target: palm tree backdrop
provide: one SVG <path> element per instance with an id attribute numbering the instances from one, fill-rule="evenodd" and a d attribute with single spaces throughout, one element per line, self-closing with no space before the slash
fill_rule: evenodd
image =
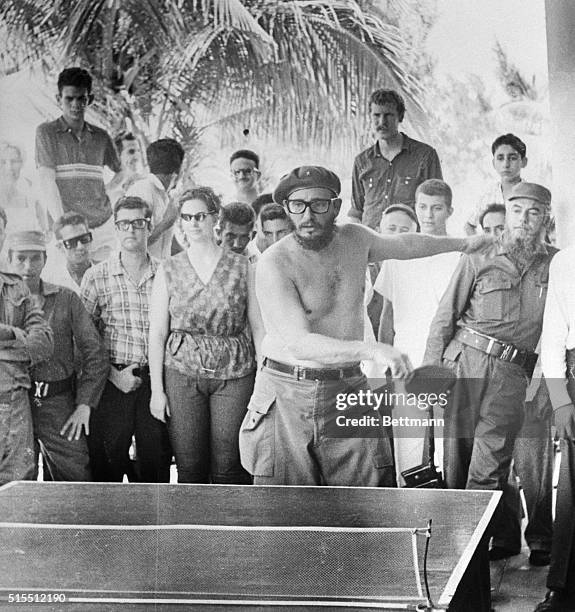
<path id="1" fill-rule="evenodd" d="M 343 0 L 5 0 L 0 9 L 0 19 L 7 43 L 1 57 L 5 74 L 40 60 L 49 79 L 65 66 L 75 64 L 86 66 L 96 78 L 97 110 L 104 125 L 113 133 L 127 128 L 137 133 L 146 142 L 168 134 L 179 139 L 190 153 L 188 163 L 194 165 L 200 152 L 198 145 L 205 130 L 216 128 L 222 145 L 232 146 L 246 131 L 262 140 L 273 135 L 283 142 L 316 147 L 346 165 L 363 144 L 368 133 L 365 127 L 366 103 L 370 92 L 379 86 L 399 89 L 406 98 L 411 129 L 417 132 L 424 126 L 422 97 L 417 81 L 410 76 L 405 59 L 409 56 L 409 47 L 396 24 L 387 23 L 381 11 L 375 12 L 371 2 Z M 401 1 L 400 9 L 417 11 Z"/>

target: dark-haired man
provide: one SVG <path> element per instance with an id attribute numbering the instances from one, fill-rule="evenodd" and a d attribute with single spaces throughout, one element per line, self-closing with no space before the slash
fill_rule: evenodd
<path id="1" fill-rule="evenodd" d="M 457 371 L 458 381 L 445 412 L 444 446 L 445 478 L 448 488 L 503 490 L 503 497 L 492 522 L 493 543 L 489 557 L 494 560 L 518 554 L 520 550 L 519 526 L 513 515 L 515 509 L 508 480 L 515 442 L 523 423 L 527 387 L 537 359 L 535 351 L 540 337 L 548 282 L 549 266 L 557 250 L 544 244 L 545 228 L 549 213 L 552 194 L 544 187 L 535 183 L 518 182 L 506 202 L 505 230 L 498 241 L 486 252 L 462 257 L 442 298 L 430 328 L 424 360 L 424 364 L 442 364 Z"/>
<path id="2" fill-rule="evenodd" d="M 416 187 L 425 180 L 432 178 L 443 179 L 439 158 L 435 150 L 431 146 L 413 139 L 399 131 L 399 124 L 403 121 L 405 113 L 405 104 L 402 97 L 394 90 L 380 89 L 373 92 L 370 98 L 369 107 L 373 129 L 377 139 L 375 143 L 355 157 L 352 176 L 352 204 L 348 214 L 351 219 L 375 229 L 379 226 L 383 210 L 395 203 L 414 205 Z"/>
<path id="3" fill-rule="evenodd" d="M 394 484 L 393 463 L 389 442 L 376 427 L 375 437 L 366 438 L 348 428 L 341 437 L 333 437 L 338 396 L 350 397 L 369 388 L 359 366 L 360 360 L 374 360 L 384 371 L 389 366 L 393 376 L 404 377 L 411 369 L 409 358 L 390 346 L 364 340 L 364 297 L 365 274 L 368 262 L 390 258 L 403 259 L 480 246 L 486 239 L 470 243 L 463 239 L 405 234 L 397 236 L 384 236 L 356 224 L 335 225 L 335 221 L 341 205 L 339 178 L 331 171 L 315 165 L 297 168 L 282 178 L 274 193 L 274 201 L 283 205 L 294 226 L 294 232 L 266 250 L 259 259 L 256 269 L 256 290 L 266 334 L 257 350 L 263 361 L 240 434 L 242 464 L 253 475 L 255 484 L 338 485 L 377 486 Z"/>
<path id="4" fill-rule="evenodd" d="M 146 155 L 150 173 L 147 177 L 135 182 L 128 190 L 126 195 L 142 198 L 150 207 L 152 211 L 152 231 L 149 237 L 148 244 L 149 253 L 157 259 L 161 260 L 169 256 L 172 242 L 173 226 L 178 214 L 176 205 L 171 201 L 169 192 L 176 185 L 181 169 L 185 153 L 181 145 L 175 140 L 166 138 L 151 143 L 146 150 Z"/>
<path id="5" fill-rule="evenodd" d="M 166 425 L 152 417 L 149 408 L 151 391 L 148 361 L 149 301 L 153 282 L 158 263 L 148 255 L 147 241 L 151 231 L 152 210 L 146 202 L 136 197 L 124 197 L 117 202 L 114 209 L 114 217 L 119 249 L 110 259 L 90 268 L 84 275 L 81 288 L 81 297 L 102 337 L 109 356 L 110 372 L 98 409 L 91 413 L 89 445 L 93 478 L 97 481 L 122 481 L 124 475 L 130 473 L 129 450 L 133 434 L 137 445 L 137 477 L 142 482 L 169 482 L 171 452 Z"/>
<path id="6" fill-rule="evenodd" d="M 112 207 L 119 198 L 125 195 L 128 189 L 137 179 L 142 178 L 142 153 L 140 145 L 133 133 L 129 132 L 123 132 L 114 138 L 114 144 L 119 155 L 121 166 L 121 170 L 107 183 L 106 188 Z"/>
<path id="7" fill-rule="evenodd" d="M 42 232 L 25 231 L 10 234 L 8 254 L 13 271 L 21 275 L 38 301 L 53 332 L 54 342 L 54 353 L 52 357 L 33 367 L 31 371 L 33 385 L 30 392 L 31 405 L 37 454 L 41 451 L 44 464 L 44 480 L 86 481 L 91 480 L 88 449 L 86 437 L 89 433 L 89 421 L 91 410 L 97 407 L 108 373 L 109 365 L 97 331 L 77 294 L 67 288 L 43 282 L 40 276 L 46 262 L 46 243 Z"/>
<path id="8" fill-rule="evenodd" d="M 497 238 L 502 234 L 505 228 L 505 204 L 493 203 L 487 206 L 479 216 L 478 221 L 479 225 L 485 234 L 492 235 Z"/>
<path id="9" fill-rule="evenodd" d="M 513 134 L 509 133 L 497 137 L 493 142 L 491 147 L 492 157 L 492 164 L 499 178 L 486 192 L 482 194 L 474 210 L 467 221 L 464 229 L 467 234 L 472 234 L 476 232 L 479 217 L 488 205 L 493 203 L 504 204 L 516 184 L 522 181 L 521 173 L 527 164 L 526 145 L 522 140 Z"/>
<path id="10" fill-rule="evenodd" d="M 260 192 L 259 187 L 259 179 L 261 175 L 259 168 L 259 156 L 253 151 L 247 149 L 243 149 L 234 152 L 230 158 L 230 170 L 236 190 L 235 195 L 235 200 L 251 204 L 257 198 Z"/>
<path id="11" fill-rule="evenodd" d="M 121 167 L 114 145 L 109 135 L 102 129 L 85 121 L 84 117 L 87 106 L 93 101 L 92 78 L 86 70 L 76 67 L 66 69 L 59 74 L 57 99 L 63 115 L 54 121 L 41 124 L 36 130 L 36 161 L 39 171 L 40 188 L 52 219 L 57 219 L 65 212 L 74 211 L 84 215 L 87 219 L 94 238 L 93 256 L 98 262 L 106 258 L 115 247 L 114 229 L 110 202 L 106 192 L 102 170 L 106 166 L 116 173 Z"/>
<path id="12" fill-rule="evenodd" d="M 58 252 L 52 263 L 49 257 L 42 274 L 42 279 L 51 283 L 68 288 L 79 294 L 81 282 L 85 272 L 94 264 L 91 257 L 93 237 L 85 217 L 77 212 L 67 212 L 55 221 L 53 228 L 54 235 Z"/>
<path id="13" fill-rule="evenodd" d="M 250 205 L 243 202 L 232 202 L 221 208 L 218 223 L 215 229 L 217 241 L 225 248 L 228 248 L 236 253 L 250 256 L 254 254 L 246 252 L 248 245 L 255 235 L 254 227 L 256 219 L 254 211 Z"/>

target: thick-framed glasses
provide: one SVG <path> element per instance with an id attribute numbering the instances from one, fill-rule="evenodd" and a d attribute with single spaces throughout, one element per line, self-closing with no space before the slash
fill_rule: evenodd
<path id="1" fill-rule="evenodd" d="M 80 244 L 85 245 L 90 244 L 93 240 L 93 236 L 91 232 L 87 232 L 87 233 L 68 239 L 60 241 L 61 243 L 66 250 L 74 249 Z"/>
<path id="2" fill-rule="evenodd" d="M 135 230 L 141 230 L 147 227 L 151 219 L 143 218 L 138 218 L 131 220 L 120 220 L 115 222 L 115 225 L 118 230 L 126 232 L 132 228 Z"/>
<path id="3" fill-rule="evenodd" d="M 232 175 L 237 178 L 241 177 L 242 176 L 250 177 L 255 174 L 259 172 L 257 169 L 253 168 L 249 168 L 247 169 L 242 169 L 234 170 L 232 171 Z"/>
<path id="4" fill-rule="evenodd" d="M 316 199 L 309 201 L 299 200 L 297 199 L 284 201 L 289 212 L 293 214 L 304 214 L 308 206 L 312 213 L 319 214 L 323 214 L 328 211 L 332 202 L 338 198 L 333 198 L 331 199 Z"/>
<path id="5" fill-rule="evenodd" d="M 195 214 L 191 214 L 181 213 L 180 216 L 181 219 L 186 222 L 190 222 L 194 220 L 198 222 L 203 222 L 207 217 L 215 214 L 215 212 L 200 212 Z"/>

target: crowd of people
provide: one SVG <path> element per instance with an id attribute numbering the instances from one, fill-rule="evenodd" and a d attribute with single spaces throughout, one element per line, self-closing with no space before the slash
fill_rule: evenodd
<path id="1" fill-rule="evenodd" d="M 407 436 L 384 430 L 365 438 L 357 429 L 334 436 L 333 424 L 339 400 L 370 389 L 366 375 L 398 381 L 421 365 L 443 365 L 458 375 L 444 415 L 445 428 L 436 459 L 444 470 L 446 487 L 504 491 L 491 526 L 491 560 L 517 555 L 521 547 L 521 511 L 517 476 L 525 493 L 529 521 L 525 533 L 532 565 L 549 565 L 548 594 L 536 610 L 575 610 L 575 529 L 573 515 L 575 412 L 575 294 L 572 247 L 559 252 L 552 244 L 550 191 L 521 177 L 527 161 L 525 144 L 512 133 L 495 138 L 491 151 L 497 179 L 479 196 L 462 238 L 448 236 L 447 223 L 455 205 L 436 150 L 398 130 L 406 109 L 397 91 L 374 91 L 368 105 L 376 141 L 354 159 L 349 222 L 336 222 L 342 204 L 340 178 L 322 166 L 301 166 L 282 176 L 272 193 L 260 193 L 260 157 L 251 150 L 236 150 L 229 159 L 236 199 L 225 202 L 211 186 L 180 186 L 185 151 L 174 138 L 152 141 L 145 151 L 147 174 L 139 142 L 130 132 L 113 138 L 84 118 L 93 97 L 90 73 L 74 66 L 59 73 L 57 97 L 63 116 L 37 127 L 38 198 L 20 174 L 24 153 L 15 145 L 0 142 L 0 382 L 0 483 L 37 478 L 40 455 L 44 480 L 169 482 L 173 460 L 180 483 L 370 486 L 405 486 L 404 474 L 424 461 L 429 432 L 422 425 Z M 553 417 L 562 450 L 555 524 L 552 517 Z M 400 405 L 393 407 L 396 416 L 412 414 Z M 105 183 L 104 166 L 114 175 Z"/>

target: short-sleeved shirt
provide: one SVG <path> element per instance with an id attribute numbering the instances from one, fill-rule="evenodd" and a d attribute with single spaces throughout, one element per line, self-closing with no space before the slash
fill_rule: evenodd
<path id="1" fill-rule="evenodd" d="M 111 217 L 112 212 L 110 202 L 106 193 L 103 172 L 104 165 L 117 173 L 121 166 L 111 138 L 103 129 L 85 122 L 80 138 L 76 136 L 62 116 L 54 121 L 41 124 L 36 130 L 36 163 L 38 167 L 47 167 L 55 170 L 57 184 L 62 202 L 64 212 L 73 211 L 83 214 L 87 218 L 90 229 L 99 227 Z"/>
<path id="2" fill-rule="evenodd" d="M 419 367 L 422 363 L 428 331 L 438 305 L 461 256 L 459 252 L 449 252 L 419 259 L 405 260 L 385 260 L 374 285 L 375 290 L 391 302 L 393 309 L 393 329 L 395 333 L 393 344 L 408 355 L 414 367 Z"/>
<path id="3" fill-rule="evenodd" d="M 248 375 L 255 369 L 254 350 L 247 319 L 248 297 L 248 258 L 225 249 L 210 279 L 205 283 L 200 279 L 190 261 L 186 250 L 163 262 L 169 296 L 170 334 L 166 344 L 165 365 L 189 375 L 198 375 L 206 378 L 225 379 L 239 378 Z"/>
<path id="4" fill-rule="evenodd" d="M 375 229 L 379 226 L 383 211 L 392 204 L 401 203 L 414 206 L 416 188 L 424 181 L 431 178 L 442 179 L 441 165 L 436 151 L 431 146 L 408 137 L 402 133 L 403 138 L 402 149 L 390 162 L 381 154 L 378 142 L 362 152 L 355 158 L 352 176 L 352 201 L 348 216 L 361 220 L 363 224 Z"/>
<path id="5" fill-rule="evenodd" d="M 153 282 L 158 264 L 156 260 L 148 257 L 148 267 L 137 283 L 132 280 L 123 266 L 120 253 L 116 253 L 110 259 L 93 266 L 86 271 L 81 284 L 80 295 L 86 308 L 102 337 L 112 364 L 133 364 L 146 365 L 148 361 L 149 305 Z"/>

